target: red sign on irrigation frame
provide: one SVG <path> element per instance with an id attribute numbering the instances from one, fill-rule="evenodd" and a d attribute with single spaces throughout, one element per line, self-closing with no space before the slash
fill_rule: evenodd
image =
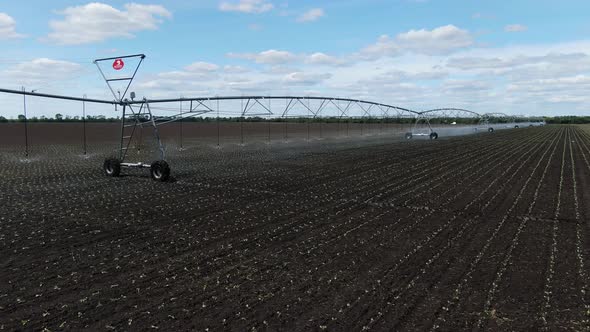
<path id="1" fill-rule="evenodd" d="M 121 70 L 124 66 L 124 63 L 122 59 L 116 59 L 113 63 L 112 65 L 113 69 L 117 70 Z"/>

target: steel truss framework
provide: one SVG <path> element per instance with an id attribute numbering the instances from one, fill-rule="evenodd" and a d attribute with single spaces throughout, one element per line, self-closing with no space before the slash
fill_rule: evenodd
<path id="1" fill-rule="evenodd" d="M 483 114 L 466 109 L 456 108 L 438 108 L 419 112 L 417 113 L 415 122 L 412 131 L 405 134 L 406 139 L 410 139 L 416 136 L 427 136 L 431 139 L 437 139 L 439 134 L 433 127 L 434 123 L 455 125 L 460 124 L 473 126 L 473 131 L 485 130 L 489 132 L 493 132 L 497 129 L 502 128 L 518 128 L 522 125 L 519 123 L 519 119 L 524 119 L 527 117 L 509 115 L 500 112 L 484 113 Z M 543 121 L 539 119 L 528 119 L 525 125 L 531 126 L 540 125 L 544 125 Z"/>
<path id="2" fill-rule="evenodd" d="M 464 109 L 456 108 L 438 108 L 420 112 L 417 114 L 415 122 L 411 132 L 407 132 L 404 137 L 407 139 L 411 139 L 416 136 L 426 136 L 432 139 L 438 139 L 439 134 L 433 127 L 434 124 L 449 124 L 454 125 L 459 121 L 465 124 L 473 124 L 478 122 L 482 115 L 476 112 Z"/>
<path id="3" fill-rule="evenodd" d="M 471 119 L 469 123 L 489 126 L 490 121 L 498 116 L 494 114 L 483 115 L 466 109 L 450 108 L 440 108 L 419 112 L 397 106 L 357 99 L 310 96 L 222 96 L 195 98 L 149 99 L 135 100 L 135 93 L 131 91 L 130 100 L 125 97 L 145 57 L 144 53 L 123 56 L 98 59 L 94 62 L 115 100 L 111 101 L 45 94 L 14 90 L 0 89 L 0 92 L 27 95 L 48 98 L 114 105 L 116 112 L 118 107 L 122 107 L 120 138 L 118 156 L 105 160 L 104 166 L 105 174 L 118 177 L 121 167 L 149 168 L 154 179 L 164 181 L 169 177 L 170 169 L 165 159 L 165 150 L 160 139 L 158 127 L 171 122 L 181 121 L 186 118 L 206 116 L 215 113 L 219 119 L 220 103 L 227 104 L 223 114 L 235 114 L 242 119 L 256 117 L 281 119 L 294 118 L 305 118 L 309 120 L 320 118 L 335 118 L 339 121 L 343 119 L 360 118 L 363 125 L 366 120 L 396 118 L 414 122 L 412 132 L 406 133 L 406 138 L 410 139 L 414 136 L 428 136 L 432 139 L 438 138 L 438 134 L 432 126 L 433 122 L 446 123 L 452 119 Z M 147 125 L 153 128 L 154 136 L 161 159 L 149 164 L 139 162 L 131 163 L 125 162 L 134 135 L 143 133 L 142 128 Z M 127 59 L 137 61 L 135 66 L 127 65 L 132 71 L 122 70 Z M 168 103 L 180 103 L 180 109 L 158 106 Z M 151 110 L 170 112 L 165 116 L 156 118 Z M 123 83 L 122 92 L 113 88 L 112 83 Z M 102 70 L 112 61 L 113 71 Z M 183 103 L 189 103 L 189 110 L 183 110 Z M 234 112 L 239 108 L 239 114 Z"/>
<path id="4" fill-rule="evenodd" d="M 259 116 L 275 118 L 303 117 L 310 118 L 317 118 L 333 116 L 340 118 L 412 118 L 420 113 L 406 108 L 380 103 L 356 99 L 313 96 L 215 96 L 217 97 L 195 98 L 153 99 L 146 99 L 139 101 L 123 101 L 122 105 L 132 105 L 174 103 L 190 103 L 189 110 L 169 116 L 170 121 L 176 121 L 184 118 L 207 115 L 209 113 L 215 113 L 219 111 L 214 104 L 221 101 L 226 102 L 236 101 L 241 103 L 239 117 L 254 117 Z M 353 111 L 360 115 L 353 116 Z M 325 113 L 330 110 L 333 112 Z"/>
<path id="5" fill-rule="evenodd" d="M 257 117 L 272 119 L 303 118 L 308 120 L 327 118 L 334 118 L 338 120 L 358 119 L 362 122 L 373 120 L 402 119 L 413 122 L 412 130 L 404 135 L 408 140 L 416 136 L 426 136 L 436 140 L 439 134 L 436 129 L 437 125 L 451 125 L 459 122 L 473 126 L 475 131 L 482 130 L 494 131 L 494 128 L 517 127 L 516 117 L 501 113 L 487 113 L 481 114 L 470 110 L 457 108 L 440 108 L 423 111 L 416 111 L 393 105 L 357 99 L 314 96 L 223 96 L 184 98 L 130 100 L 126 98 L 112 101 L 106 100 L 83 98 L 6 89 L 0 89 L 2 93 L 16 94 L 48 98 L 114 105 L 115 109 L 122 108 L 120 141 L 117 159 L 120 167 L 152 168 L 153 164 L 138 162 L 126 162 L 132 139 L 146 126 L 153 128 L 154 138 L 156 142 L 161 160 L 165 160 L 165 150 L 159 135 L 158 127 L 192 117 L 218 117 L 220 113 L 233 115 L 243 119 Z M 172 103 L 180 103 L 181 108 L 161 106 Z M 166 114 L 165 116 L 155 116 L 154 111 Z M 183 110 L 182 104 L 189 104 L 188 109 Z M 542 126 L 542 122 L 534 122 Z"/>
<path id="6" fill-rule="evenodd" d="M 139 69 L 145 58 L 144 53 L 93 60 L 115 100 L 111 101 L 63 96 L 5 89 L 0 89 L 0 92 L 75 101 L 114 105 L 116 112 L 118 107 L 122 107 L 120 138 L 118 156 L 105 160 L 104 167 L 105 173 L 110 176 L 118 176 L 122 167 L 150 168 L 153 179 L 161 181 L 167 180 L 170 172 L 169 166 L 165 160 L 165 150 L 160 138 L 158 127 L 172 122 L 181 121 L 186 118 L 208 116 L 215 113 L 219 119 L 220 103 L 227 103 L 224 114 L 237 114 L 241 119 L 256 117 L 282 119 L 293 118 L 305 118 L 309 120 L 320 118 L 336 118 L 339 122 L 343 119 L 360 118 L 363 125 L 366 120 L 396 118 L 414 122 L 413 130 L 404 136 L 408 139 L 417 136 L 428 136 L 432 139 L 438 139 L 438 134 L 431 125 L 437 123 L 448 123 L 451 119 L 455 125 L 458 120 L 483 127 L 487 127 L 492 131 L 491 122 L 508 116 L 498 113 L 480 114 L 466 109 L 450 108 L 439 108 L 420 112 L 397 106 L 357 99 L 310 96 L 222 96 L 195 98 L 149 99 L 135 100 L 135 93 L 131 91 L 130 100 L 125 97 Z M 141 135 L 144 126 L 151 126 L 161 159 L 149 164 L 141 162 L 130 163 L 126 161 L 133 137 L 137 134 Z M 156 118 L 152 110 L 171 112 L 165 116 Z M 123 83 L 123 93 L 113 88 L 112 83 Z M 168 103 L 180 103 L 180 108 L 158 106 Z M 126 59 L 137 61 L 135 65 L 128 65 L 124 71 Z M 113 71 L 105 71 L 111 60 Z M 183 103 L 189 103 L 188 111 L 183 109 Z M 239 108 L 239 113 L 231 112 Z"/>

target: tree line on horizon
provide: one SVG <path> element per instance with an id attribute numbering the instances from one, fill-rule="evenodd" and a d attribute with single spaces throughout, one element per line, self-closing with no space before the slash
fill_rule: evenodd
<path id="1" fill-rule="evenodd" d="M 177 121 L 190 122 L 214 122 L 218 121 L 223 122 L 286 122 L 303 123 L 312 122 L 335 123 L 341 122 L 364 123 L 411 123 L 415 121 L 415 117 L 392 117 L 388 118 L 374 117 L 348 117 L 344 118 L 336 117 L 319 117 L 315 118 L 303 117 L 291 117 L 265 118 L 256 116 L 254 117 L 190 117 Z M 96 122 L 100 123 L 117 122 L 121 120 L 120 116 L 114 117 L 108 117 L 104 115 L 89 115 L 84 118 L 80 116 L 64 116 L 58 113 L 54 117 L 36 116 L 27 118 L 22 114 L 18 115 L 17 119 L 0 116 L 0 123 L 11 123 L 28 121 L 29 122 L 65 123 L 70 122 Z M 515 122 L 539 121 L 543 120 L 549 124 L 586 124 L 590 123 L 590 116 L 557 116 L 553 117 L 538 117 L 533 119 L 529 118 L 517 118 Z M 478 123 L 480 119 L 474 118 L 433 118 L 429 121 L 434 124 L 450 124 L 454 122 L 457 124 L 471 124 Z M 490 119 L 492 123 L 505 123 L 512 122 L 504 118 L 498 118 L 496 119 Z M 168 121 L 174 119 L 169 117 L 157 117 L 153 118 L 157 121 Z"/>

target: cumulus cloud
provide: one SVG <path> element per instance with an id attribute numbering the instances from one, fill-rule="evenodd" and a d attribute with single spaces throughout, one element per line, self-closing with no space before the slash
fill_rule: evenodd
<path id="1" fill-rule="evenodd" d="M 150 76 L 140 83 L 140 86 L 144 88 L 161 89 L 171 91 L 174 89 L 184 89 L 183 85 L 190 86 L 188 87 L 198 85 L 201 89 L 203 85 L 203 82 L 208 82 L 217 79 L 219 75 L 218 71 L 220 67 L 215 64 L 200 61 L 184 66 L 184 70 L 180 70 L 161 72 Z"/>
<path id="2" fill-rule="evenodd" d="M 283 82 L 292 85 L 315 85 L 320 83 L 323 81 L 332 77 L 332 75 L 328 73 L 319 74 L 315 73 L 295 72 L 284 75 Z"/>
<path id="3" fill-rule="evenodd" d="M 513 24 L 505 26 L 504 31 L 507 32 L 523 32 L 528 30 L 528 27 L 524 25 L 518 24 Z"/>
<path id="4" fill-rule="evenodd" d="M 376 43 L 370 45 L 361 50 L 361 53 L 367 57 L 376 58 L 384 56 L 396 56 L 401 54 L 401 49 L 399 45 L 392 39 L 387 35 L 381 35 L 378 39 Z"/>
<path id="5" fill-rule="evenodd" d="M 577 75 L 575 76 L 554 78 L 548 79 L 536 79 L 509 84 L 507 88 L 507 94 L 514 96 L 515 99 L 527 104 L 537 106 L 539 102 L 545 103 L 546 102 L 557 104 L 562 106 L 575 104 L 583 106 L 583 109 L 587 109 L 587 104 L 590 103 L 590 98 L 587 93 L 590 86 L 590 76 L 586 75 Z M 569 109 L 569 114 L 571 114 L 572 109 Z M 554 107 L 557 105 L 551 105 L 548 107 Z"/>
<path id="6" fill-rule="evenodd" d="M 439 69 L 434 68 L 429 71 L 411 72 L 400 70 L 393 70 L 377 75 L 373 77 L 369 80 L 377 83 L 377 84 L 386 83 L 398 83 L 412 81 L 439 80 L 449 77 L 449 72 Z"/>
<path id="7" fill-rule="evenodd" d="M 4 13 L 0 12 L 0 40 L 5 39 L 10 39 L 21 38 L 25 36 L 16 32 L 16 21 L 10 16 Z"/>
<path id="8" fill-rule="evenodd" d="M 545 79 L 537 79 L 524 82 L 518 82 L 518 84 L 510 84 L 507 88 L 511 91 L 543 91 L 550 92 L 551 94 L 568 92 L 569 91 L 587 91 L 590 87 L 590 76 L 586 75 L 578 75 L 574 76 Z"/>
<path id="9" fill-rule="evenodd" d="M 460 80 L 452 79 L 454 80 L 449 80 L 443 83 L 443 91 L 454 93 L 462 93 L 477 92 L 486 91 L 491 89 L 494 87 L 490 83 L 480 80 Z"/>
<path id="10" fill-rule="evenodd" d="M 191 72 L 211 72 L 215 71 L 219 69 L 219 66 L 215 64 L 204 62 L 202 62 L 198 61 L 200 62 L 195 62 L 185 67 L 185 69 Z"/>
<path id="11" fill-rule="evenodd" d="M 124 5 L 124 10 L 117 9 L 107 4 L 95 2 L 79 6 L 69 7 L 57 13 L 64 16 L 62 20 L 53 20 L 48 24 L 52 30 L 44 40 L 63 45 L 74 45 L 98 42 L 113 38 L 133 38 L 135 32 L 147 30 L 157 30 L 164 18 L 168 19 L 173 16 L 167 9 L 159 5 L 145 5 L 133 3 Z"/>
<path id="12" fill-rule="evenodd" d="M 285 74 L 302 71 L 300 69 L 289 66 L 279 65 L 275 65 L 265 70 L 263 70 L 263 73 L 268 74 L 275 75 L 280 74 L 278 75 Z"/>
<path id="13" fill-rule="evenodd" d="M 543 55 L 522 55 L 502 58 L 498 57 L 456 57 L 450 58 L 447 62 L 448 67 L 464 70 L 489 69 L 499 69 L 512 68 L 521 66 L 541 64 L 550 64 L 555 65 L 564 64 L 570 66 L 575 66 L 578 64 L 590 63 L 590 56 L 587 54 L 578 52 L 576 53 L 550 53 Z"/>
<path id="14" fill-rule="evenodd" d="M 386 35 L 380 36 L 377 42 L 364 48 L 361 52 L 365 57 L 376 58 L 384 56 L 397 56 L 406 52 L 429 55 L 445 55 L 457 50 L 471 46 L 473 43 L 473 38 L 469 32 L 452 25 L 447 25 L 436 28 L 432 30 L 411 30 L 407 32 L 398 34 L 394 39 Z"/>
<path id="15" fill-rule="evenodd" d="M 304 13 L 297 18 L 297 22 L 303 23 L 306 22 L 310 22 L 315 21 L 324 16 L 324 10 L 320 8 L 313 8 Z"/>
<path id="16" fill-rule="evenodd" d="M 261 13 L 269 11 L 275 8 L 273 4 L 264 0 L 239 0 L 237 3 L 223 2 L 218 6 L 221 11 L 233 12 L 252 13 Z"/>
<path id="17" fill-rule="evenodd" d="M 447 54 L 455 50 L 467 47 L 473 45 L 473 39 L 470 33 L 466 30 L 460 29 L 453 25 L 448 25 L 429 30 L 422 29 L 420 30 L 411 30 L 405 33 L 399 34 L 396 39 L 404 49 L 418 53 L 430 55 Z"/>
<path id="18" fill-rule="evenodd" d="M 84 70 L 80 64 L 72 62 L 45 58 L 38 58 L 33 60 L 20 63 L 4 71 L 2 75 L 13 83 L 29 85 L 42 83 L 50 80 L 52 81 L 69 80 L 80 74 Z"/>
<path id="19" fill-rule="evenodd" d="M 261 64 L 269 64 L 274 65 L 283 64 L 295 61 L 297 58 L 297 56 L 287 51 L 283 51 L 271 49 L 271 50 L 264 51 L 259 53 L 228 53 L 227 56 L 233 58 L 244 59 L 254 61 Z"/>
<path id="20" fill-rule="evenodd" d="M 251 71 L 247 68 L 241 66 L 233 65 L 225 65 L 223 69 L 225 73 L 233 74 L 244 73 Z"/>
<path id="21" fill-rule="evenodd" d="M 306 56 L 305 62 L 309 64 L 322 65 L 331 65 L 338 66 L 343 65 L 347 62 L 342 59 L 319 52 L 317 52 L 310 55 Z"/>

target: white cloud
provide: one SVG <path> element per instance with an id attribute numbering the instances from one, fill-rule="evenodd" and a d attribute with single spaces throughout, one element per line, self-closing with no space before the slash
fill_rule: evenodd
<path id="1" fill-rule="evenodd" d="M 407 32 L 398 34 L 395 38 L 391 38 L 387 35 L 380 36 L 376 43 L 368 46 L 361 50 L 361 54 L 366 57 L 372 58 L 376 58 L 384 56 L 397 56 L 405 52 L 410 52 L 418 54 L 433 55 L 445 55 L 457 50 L 471 46 L 473 43 L 473 38 L 467 30 L 460 29 L 453 25 L 449 25 L 436 28 L 432 30 L 411 30 Z"/>
<path id="2" fill-rule="evenodd" d="M 70 80 L 81 73 L 82 73 L 83 69 L 81 65 L 73 62 L 57 60 L 45 58 L 38 58 L 33 60 L 20 63 L 4 71 L 1 76 L 8 79 L 12 84 L 16 83 L 26 85 L 45 83 L 45 84 L 51 81 L 56 82 Z"/>
<path id="3" fill-rule="evenodd" d="M 509 25 L 505 26 L 504 31 L 507 32 L 523 32 L 528 30 L 528 27 L 524 25 L 518 24 L 511 24 L 513 25 Z"/>
<path id="4" fill-rule="evenodd" d="M 10 16 L 4 13 L 0 12 L 0 40 L 5 39 L 10 39 L 21 38 L 25 36 L 16 32 L 16 21 Z"/>
<path id="5" fill-rule="evenodd" d="M 368 46 L 361 50 L 361 53 L 365 56 L 373 58 L 376 58 L 384 56 L 396 56 L 401 54 L 401 50 L 398 44 L 387 35 L 381 35 L 378 39 L 376 43 Z"/>
<path id="6" fill-rule="evenodd" d="M 246 13 L 261 13 L 269 11 L 273 9 L 274 5 L 264 0 L 239 0 L 237 3 L 222 2 L 219 6 L 220 11 L 232 11 Z"/>
<path id="7" fill-rule="evenodd" d="M 518 84 L 509 84 L 508 89 L 512 91 L 545 91 L 554 94 L 556 92 L 560 93 L 578 90 L 587 91 L 590 87 L 590 76 L 584 75 L 578 75 L 574 76 L 545 79 L 537 79 L 524 82 L 518 82 Z"/>
<path id="8" fill-rule="evenodd" d="M 320 83 L 323 81 L 332 77 L 332 75 L 328 73 L 318 74 L 314 73 L 296 72 L 287 74 L 283 79 L 283 83 L 284 82 L 288 84 L 299 85 L 315 85 Z"/>
<path id="9" fill-rule="evenodd" d="M 271 50 L 264 51 L 259 53 L 228 53 L 227 56 L 231 58 L 245 59 L 253 61 L 257 63 L 264 64 L 271 64 L 275 65 L 288 63 L 296 60 L 297 56 L 290 52 L 271 49 Z"/>
<path id="10" fill-rule="evenodd" d="M 442 87 L 444 92 L 451 93 L 477 93 L 482 91 L 486 91 L 491 89 L 494 87 L 488 82 L 477 80 L 460 80 L 452 79 L 444 82 Z"/>
<path id="11" fill-rule="evenodd" d="M 405 49 L 418 53 L 430 55 L 447 54 L 455 50 L 467 47 L 473 45 L 473 38 L 467 30 L 460 29 L 453 25 L 448 25 L 429 30 L 422 29 L 420 30 L 413 30 L 397 35 L 396 39 L 399 44 Z"/>
<path id="12" fill-rule="evenodd" d="M 134 38 L 134 32 L 146 30 L 156 30 L 163 21 L 162 18 L 171 18 L 172 14 L 165 8 L 159 5 L 145 5 L 132 3 L 124 5 L 125 10 L 119 10 L 107 4 L 95 2 L 84 5 L 66 8 L 58 13 L 64 16 L 62 20 L 52 20 L 49 24 L 52 31 L 44 40 L 63 45 L 73 45 L 99 42 L 113 38 Z"/>
<path id="13" fill-rule="evenodd" d="M 313 8 L 303 14 L 297 18 L 297 22 L 303 23 L 306 22 L 310 22 L 315 21 L 324 16 L 324 10 L 320 8 Z"/>
<path id="14" fill-rule="evenodd" d="M 274 75 L 281 74 L 285 74 L 302 71 L 300 69 L 289 66 L 279 65 L 275 65 L 263 71 L 266 74 Z"/>
<path id="15" fill-rule="evenodd" d="M 367 83 L 371 81 L 377 84 L 388 83 L 398 83 L 412 81 L 434 80 L 438 80 L 446 78 L 449 76 L 449 72 L 436 68 L 432 68 L 426 71 L 412 72 L 400 70 L 393 70 L 385 72 L 386 73 L 376 75 L 366 82 Z"/>
<path id="16" fill-rule="evenodd" d="M 236 74 L 241 73 L 245 73 L 250 71 L 249 69 L 241 66 L 233 65 L 225 65 L 223 69 L 225 73 Z"/>
<path id="17" fill-rule="evenodd" d="M 185 67 L 186 70 L 193 72 L 211 72 L 215 71 L 219 69 L 219 66 L 215 64 L 204 62 L 195 62 Z"/>
<path id="18" fill-rule="evenodd" d="M 337 66 L 345 64 L 345 60 L 319 52 L 316 52 L 306 57 L 305 62 L 309 64 L 320 65 L 332 65 Z"/>
<path id="19" fill-rule="evenodd" d="M 464 70 L 493 69 L 513 69 L 520 66 L 528 66 L 542 64 L 548 64 L 554 66 L 562 65 L 569 66 L 580 69 L 578 65 L 585 64 L 586 69 L 590 63 L 590 55 L 581 52 L 564 54 L 551 52 L 543 55 L 520 55 L 508 57 L 454 57 L 449 59 L 447 63 L 448 67 Z"/>

